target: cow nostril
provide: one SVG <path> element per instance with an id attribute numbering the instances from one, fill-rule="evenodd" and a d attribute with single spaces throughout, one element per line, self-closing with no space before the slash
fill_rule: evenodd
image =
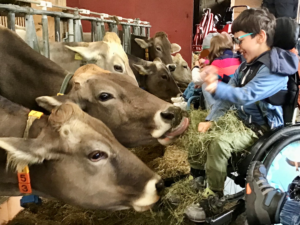
<path id="1" fill-rule="evenodd" d="M 156 186 L 155 184 L 157 192 L 160 193 L 164 190 L 165 187 L 164 182 L 165 181 L 161 180 L 157 183 L 156 182 Z"/>
<path id="2" fill-rule="evenodd" d="M 166 112 L 162 112 L 160 113 L 162 118 L 166 119 L 167 120 L 172 120 L 175 116 L 173 112 L 172 112 L 164 111 Z"/>

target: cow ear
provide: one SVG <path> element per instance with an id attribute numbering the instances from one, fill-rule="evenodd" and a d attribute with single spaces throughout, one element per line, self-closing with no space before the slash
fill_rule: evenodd
<path id="1" fill-rule="evenodd" d="M 178 52 L 182 49 L 181 48 L 178 44 L 174 43 L 172 43 L 171 46 L 171 54 L 173 54 Z"/>
<path id="2" fill-rule="evenodd" d="M 79 46 L 73 47 L 65 45 L 65 47 L 69 49 L 74 52 L 79 54 L 79 57 L 75 55 L 75 59 L 80 60 L 92 61 L 93 60 L 96 58 L 97 54 L 96 52 L 91 50 L 89 47 L 85 47 Z M 79 58 L 82 57 L 82 59 Z"/>
<path id="3" fill-rule="evenodd" d="M 140 75 L 149 75 L 151 72 L 148 66 L 140 65 L 136 64 L 132 64 L 133 67 L 138 71 Z"/>
<path id="4" fill-rule="evenodd" d="M 47 159 L 55 158 L 55 155 L 51 155 L 50 150 L 48 150 L 46 146 L 49 146 L 45 143 L 43 143 L 37 138 L 33 139 L 15 138 L 11 138 L 13 137 L 9 138 L 0 138 L 0 148 L 4 149 L 7 153 L 7 166 L 11 165 L 13 168 L 22 169 L 27 165 L 33 164 L 40 163 L 44 160 Z"/>
<path id="5" fill-rule="evenodd" d="M 143 39 L 136 38 L 134 39 L 139 46 L 144 49 L 151 47 L 152 45 L 150 41 L 143 40 Z"/>
<path id="6" fill-rule="evenodd" d="M 167 67 L 170 71 L 170 72 L 174 72 L 176 68 L 176 65 L 174 64 L 168 64 Z"/>
<path id="7" fill-rule="evenodd" d="M 36 98 L 36 101 L 39 106 L 45 109 L 50 112 L 52 111 L 52 109 L 56 107 L 61 105 L 64 101 L 65 103 L 67 99 L 67 96 L 63 96 L 65 95 L 61 96 L 43 96 Z"/>

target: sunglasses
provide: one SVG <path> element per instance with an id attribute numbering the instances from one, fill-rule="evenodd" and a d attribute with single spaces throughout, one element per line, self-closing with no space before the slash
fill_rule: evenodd
<path id="1" fill-rule="evenodd" d="M 245 38 L 244 37 L 252 35 L 254 33 L 249 33 L 244 35 L 243 35 L 239 37 L 232 37 L 232 40 L 234 44 L 238 44 L 238 45 L 242 43 L 242 42 L 241 38 Z"/>

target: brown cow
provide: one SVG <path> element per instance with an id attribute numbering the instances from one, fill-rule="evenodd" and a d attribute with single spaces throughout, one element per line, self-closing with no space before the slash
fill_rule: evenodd
<path id="1" fill-rule="evenodd" d="M 29 130 L 29 138 L 22 138 L 27 122 L 29 110 L 0 97 L 0 180 L 0 195 L 12 196 L 20 195 L 17 174 L 13 168 L 23 169 L 25 165 L 30 165 L 30 177 L 33 194 L 56 198 L 70 204 L 92 209 L 118 210 L 131 207 L 138 211 L 148 210 L 159 198 L 158 193 L 163 187 L 163 183 L 158 175 L 153 172 L 133 154 L 121 145 L 114 137 L 110 130 L 100 121 L 86 114 L 74 103 L 65 103 L 53 110 L 50 116 L 43 116 L 39 119 L 35 120 Z"/>
<path id="2" fill-rule="evenodd" d="M 57 64 L 66 70 L 73 73 L 83 64 L 89 63 L 93 63 L 104 69 L 112 72 L 121 74 L 128 75 L 135 79 L 134 75 L 129 65 L 128 59 L 125 52 L 122 47 L 121 42 L 118 36 L 113 32 L 106 32 L 103 41 L 86 43 L 88 42 L 72 42 L 68 43 L 58 42 L 50 42 L 49 46 L 50 54 L 50 59 Z M 25 28 L 18 26 L 16 28 L 16 32 L 25 42 L 26 32 Z M 44 50 L 43 41 L 39 39 L 39 48 L 43 54 Z"/>
<path id="3" fill-rule="evenodd" d="M 108 74 L 95 65 L 86 65 L 78 70 L 73 80 L 69 83 L 66 96 L 58 97 L 58 100 L 62 100 L 71 99 L 78 104 L 84 111 L 101 120 L 111 129 L 113 133 L 122 144 L 129 147 L 157 143 L 158 139 L 161 143 L 165 143 L 165 136 L 173 137 L 182 133 L 187 126 L 187 119 L 183 117 L 181 110 L 173 106 L 142 90 L 135 85 L 136 81 L 130 77 L 119 74 Z M 42 96 L 52 96 L 57 94 L 64 79 L 66 72 L 53 62 L 33 50 L 14 33 L 8 29 L 0 28 L 0 62 L 1 60 L 0 69 L 1 73 L 0 80 L 0 94 L 12 101 L 31 109 L 40 109 L 35 102 L 36 98 Z M 97 75 L 98 78 L 94 77 L 88 78 L 86 76 Z M 52 101 L 55 106 L 58 101 Z M 38 99 L 41 105 L 42 99 Z M 105 98 L 110 98 L 106 101 L 105 102 Z"/>
<path id="4" fill-rule="evenodd" d="M 172 97 L 176 96 L 181 93 L 171 73 L 176 69 L 175 64 L 170 64 L 166 65 L 162 62 L 160 58 L 156 58 L 153 62 L 144 60 L 139 58 L 132 55 L 128 55 L 130 65 L 134 73 L 140 87 L 149 92 L 163 100 L 170 102 Z"/>
<path id="5" fill-rule="evenodd" d="M 39 105 L 49 110 L 63 102 L 71 100 L 79 105 L 87 113 L 101 120 L 111 129 L 117 140 L 127 147 L 135 147 L 141 145 L 147 145 L 157 143 L 157 139 L 161 144 L 165 143 L 165 137 L 173 138 L 184 132 L 188 125 L 188 120 L 180 109 L 148 93 L 132 84 L 132 78 L 118 74 L 103 73 L 103 70 L 94 65 L 87 65 L 77 70 L 73 78 L 74 86 L 66 96 L 40 97 L 36 99 Z"/>
<path id="6" fill-rule="evenodd" d="M 178 44 L 173 43 L 171 44 L 165 32 L 157 32 L 153 37 L 149 39 L 140 37 L 140 36 L 131 35 L 132 40 L 131 43 L 131 54 L 140 58 L 145 59 L 145 49 L 149 48 L 149 60 L 152 61 L 156 58 L 160 58 L 164 64 L 170 64 L 174 63 L 170 55 L 178 52 L 182 49 L 181 48 Z"/>

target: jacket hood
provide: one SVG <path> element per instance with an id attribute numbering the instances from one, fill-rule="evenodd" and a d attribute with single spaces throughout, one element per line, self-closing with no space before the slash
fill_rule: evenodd
<path id="1" fill-rule="evenodd" d="M 298 58 L 295 54 L 289 51 L 285 50 L 275 47 L 273 47 L 270 52 L 270 65 L 269 70 L 270 68 L 271 72 L 285 76 L 287 76 L 295 74 L 298 70 L 299 59 Z"/>
<path id="2" fill-rule="evenodd" d="M 254 61 L 246 65 L 252 65 L 257 62 L 261 62 L 262 63 L 269 68 L 272 73 L 275 73 L 283 76 L 287 76 L 295 74 L 298 70 L 299 59 L 298 58 L 295 54 L 289 51 L 281 49 L 282 48 L 273 47 L 271 50 L 266 52 L 262 54 Z"/>

